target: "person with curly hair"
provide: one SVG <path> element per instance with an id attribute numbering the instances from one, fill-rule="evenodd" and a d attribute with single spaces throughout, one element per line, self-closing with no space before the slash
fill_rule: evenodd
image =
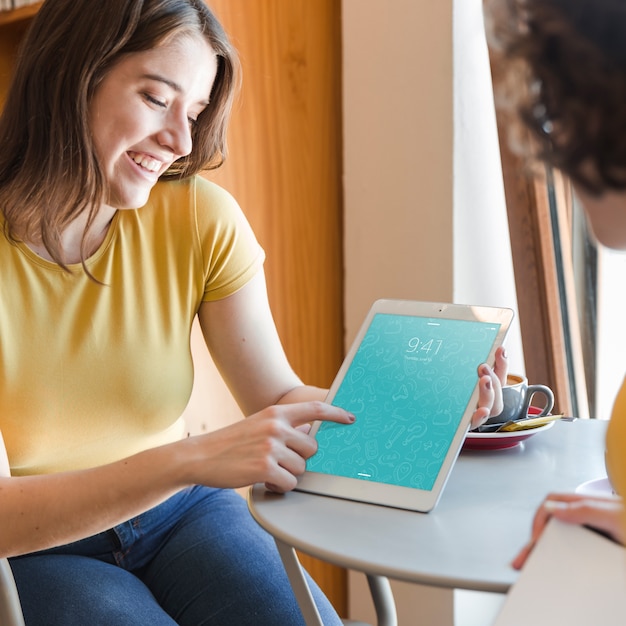
<path id="1" fill-rule="evenodd" d="M 543 162 L 562 171 L 570 180 L 584 208 L 590 229 L 599 244 L 619 250 L 626 250 L 626 80 L 626 3 L 622 0 L 486 0 L 485 9 L 490 45 L 496 54 L 501 54 L 506 71 L 502 92 L 498 98 L 508 119 L 512 145 L 531 162 Z M 514 568 L 522 567 L 550 517 L 571 523 L 589 525 L 605 532 L 621 543 L 626 543 L 626 516 L 622 497 L 606 498 L 554 493 L 548 495 L 535 515 L 530 540 L 513 561 Z M 616 398 L 607 433 L 607 469 L 617 494 L 626 495 L 626 381 Z"/>

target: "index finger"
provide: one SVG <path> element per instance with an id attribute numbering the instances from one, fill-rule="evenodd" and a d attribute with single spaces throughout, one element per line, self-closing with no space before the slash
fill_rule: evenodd
<path id="1" fill-rule="evenodd" d="M 343 409 L 321 401 L 312 401 L 308 402 L 300 403 L 289 405 L 283 405 L 284 408 L 290 408 L 286 416 L 291 426 L 296 427 L 315 421 L 327 421 L 346 424 L 351 424 L 357 419 L 353 414 Z"/>

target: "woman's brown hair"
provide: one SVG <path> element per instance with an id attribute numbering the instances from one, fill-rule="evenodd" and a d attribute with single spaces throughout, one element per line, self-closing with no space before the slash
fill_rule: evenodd
<path id="1" fill-rule="evenodd" d="M 621 0 L 487 0 L 486 9 L 491 28 L 490 37 L 492 43 L 503 53 L 508 70 L 505 96 L 526 128 L 530 129 L 532 140 L 529 149 L 531 156 L 548 163 L 562 171 L 587 191 L 598 194 L 607 189 L 626 189 L 626 3 Z"/>
<path id="2" fill-rule="evenodd" d="M 204 36 L 218 57 L 218 69 L 211 95 L 211 103 L 199 117 L 192 130 L 193 148 L 191 154 L 174 163 L 164 176 L 179 178 L 190 176 L 203 169 L 218 167 L 226 156 L 226 129 L 239 79 L 239 66 L 237 56 L 220 24 L 202 0 L 108 0 L 95 4 L 89 0 L 45 0 L 22 43 L 0 123 L 0 209 L 4 213 L 6 234 L 11 240 L 21 239 L 43 244 L 55 261 L 65 268 L 60 239 L 64 228 L 80 214 L 87 211 L 89 225 L 107 194 L 106 183 L 101 172 L 88 124 L 90 101 L 98 84 L 113 65 L 125 54 L 151 49 L 179 34 L 199 34 Z M 85 239 L 80 253 L 85 264 Z"/>

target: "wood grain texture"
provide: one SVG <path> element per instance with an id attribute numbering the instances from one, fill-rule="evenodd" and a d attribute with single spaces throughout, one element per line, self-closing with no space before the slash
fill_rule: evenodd
<path id="1" fill-rule="evenodd" d="M 271 304 L 286 351 L 297 372 L 309 383 L 328 386 L 341 363 L 343 353 L 342 278 L 342 222 L 340 72 L 340 17 L 338 4 L 332 0 L 265 0 L 261 3 L 242 0 L 213 0 L 210 4 L 225 25 L 240 53 L 244 76 L 243 92 L 232 121 L 229 139 L 230 154 L 226 165 L 210 177 L 226 187 L 237 197 L 268 254 L 266 267 Z"/>
<path id="2" fill-rule="evenodd" d="M 27 20 L 37 13 L 42 3 L 43 2 L 34 2 L 32 3 L 13 10 L 5 11 L 0 11 L 0 25 L 11 24 Z"/>
<path id="3" fill-rule="evenodd" d="M 12 75 L 16 52 L 20 42 L 30 21 L 23 19 L 18 21 L 12 22 L 0 23 L 0 107 L 4 105 L 6 91 L 7 91 Z"/>
<path id="4" fill-rule="evenodd" d="M 208 3 L 224 24 L 240 54 L 243 71 L 243 91 L 232 122 L 229 137 L 230 155 L 225 166 L 209 177 L 229 189 L 241 204 L 267 253 L 266 269 L 270 302 L 287 355 L 300 376 L 310 384 L 329 386 L 343 358 L 343 280 L 342 245 L 340 4 L 332 0 L 266 0 L 259 2 L 244 0 L 212 0 Z M 345 616 L 347 609 L 347 580 L 346 571 L 301 554 L 303 564 L 322 588 L 341 615 Z"/>

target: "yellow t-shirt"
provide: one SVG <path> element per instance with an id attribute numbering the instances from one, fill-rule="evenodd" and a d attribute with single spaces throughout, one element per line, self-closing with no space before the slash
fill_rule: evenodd
<path id="1" fill-rule="evenodd" d="M 14 476 L 98 466 L 180 438 L 185 434 L 181 416 L 191 392 L 193 372 L 189 341 L 191 325 L 202 301 L 219 300 L 237 291 L 259 271 L 265 257 L 238 205 L 226 191 L 198 176 L 185 181 L 161 182 L 154 189 L 147 205 L 141 209 L 118 211 L 99 250 L 86 263 L 101 285 L 87 278 L 80 265 L 71 266 L 72 274 L 41 258 L 23 244 L 12 244 L 0 233 L 0 426 Z"/>

